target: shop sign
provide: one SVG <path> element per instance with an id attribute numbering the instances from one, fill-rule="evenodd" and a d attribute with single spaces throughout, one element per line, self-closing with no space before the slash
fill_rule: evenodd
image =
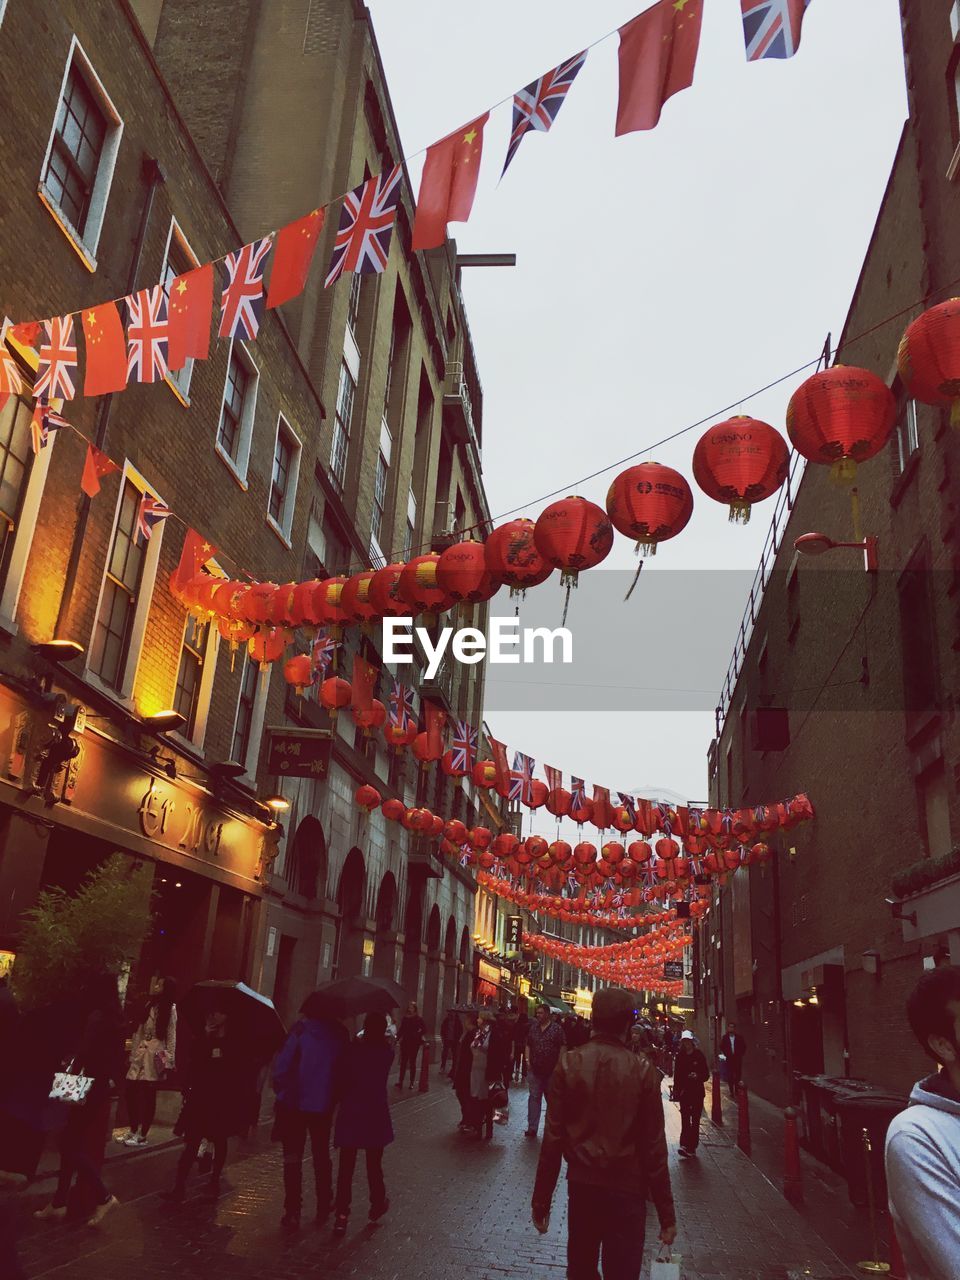
<path id="1" fill-rule="evenodd" d="M 499 967 L 494 966 L 488 962 L 481 959 L 479 962 L 478 974 L 480 978 L 496 985 L 500 983 L 500 971 Z"/>
<path id="2" fill-rule="evenodd" d="M 519 951 L 521 946 L 522 916 L 518 915 L 509 915 L 507 918 L 507 949 L 511 951 Z"/>
<path id="3" fill-rule="evenodd" d="M 326 729 L 300 729 L 270 728 L 265 773 L 279 777 L 307 777 L 321 780 L 327 778 L 332 749 L 332 732 Z"/>
<path id="4" fill-rule="evenodd" d="M 576 990 L 561 990 L 560 997 L 563 1001 L 572 1005 L 576 1002 L 577 994 Z"/>
<path id="5" fill-rule="evenodd" d="M 684 978 L 683 961 L 665 961 L 663 975 L 664 980 L 678 981 Z"/>
<path id="6" fill-rule="evenodd" d="M 168 794 L 153 778 L 141 800 L 138 811 L 140 827 L 144 835 L 177 850 L 196 855 L 216 857 L 219 853 L 224 826 L 221 814 L 204 808 L 198 799 L 189 798 L 185 793 Z"/>

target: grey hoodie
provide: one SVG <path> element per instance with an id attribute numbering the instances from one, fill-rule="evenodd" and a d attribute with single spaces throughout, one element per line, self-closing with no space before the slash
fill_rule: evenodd
<path id="1" fill-rule="evenodd" d="M 890 1210 L 910 1280 L 957 1280 L 960 1275 L 960 1096 L 943 1073 L 937 1073 L 914 1085 L 908 1108 L 893 1119 L 887 1133 L 885 1158 Z"/>

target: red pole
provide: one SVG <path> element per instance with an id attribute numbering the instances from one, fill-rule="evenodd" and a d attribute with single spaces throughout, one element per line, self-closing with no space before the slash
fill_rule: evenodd
<path id="1" fill-rule="evenodd" d="M 751 1155 L 751 1142 L 748 1093 L 746 1088 L 741 1082 L 737 1087 L 738 1121 L 737 1146 L 747 1155 Z"/>
<path id="2" fill-rule="evenodd" d="M 429 1087 L 429 1071 L 431 1055 L 431 1047 L 430 1043 L 425 1043 L 422 1050 L 422 1054 L 419 1087 L 419 1092 L 423 1093 L 428 1091 Z"/>
<path id="3" fill-rule="evenodd" d="M 803 1204 L 803 1192 L 797 1124 L 797 1110 L 789 1106 L 784 1113 L 785 1126 L 784 1131 L 784 1178 L 783 1187 L 785 1198 L 795 1205 Z"/>
<path id="4" fill-rule="evenodd" d="M 711 1122 L 719 1127 L 723 1126 L 721 1087 L 719 1072 L 715 1069 L 712 1073 L 711 1088 Z"/>

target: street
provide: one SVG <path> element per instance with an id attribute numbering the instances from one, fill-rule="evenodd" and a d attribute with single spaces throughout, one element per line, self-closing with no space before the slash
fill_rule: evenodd
<path id="1" fill-rule="evenodd" d="M 20 1244 L 28 1277 L 64 1280 L 151 1280 L 178 1275 L 214 1280 L 269 1276 L 274 1280 L 293 1280 L 319 1272 L 368 1280 L 433 1280 L 454 1276 L 470 1280 L 557 1278 L 565 1275 L 564 1195 L 558 1193 L 548 1234 L 540 1239 L 529 1221 L 529 1198 L 540 1144 L 524 1139 L 526 1090 L 513 1089 L 509 1124 L 496 1127 L 491 1145 L 457 1133 L 457 1105 L 449 1089 L 434 1084 L 429 1094 L 407 1094 L 392 1108 L 397 1137 L 383 1160 L 392 1208 L 380 1223 L 369 1225 L 362 1163 L 355 1182 L 353 1213 L 346 1238 L 335 1241 L 328 1222 L 319 1230 L 310 1223 L 311 1203 L 305 1202 L 304 1227 L 292 1237 L 281 1233 L 281 1152 L 263 1138 L 226 1170 L 228 1190 L 215 1205 L 200 1199 L 201 1180 L 184 1206 L 171 1210 L 156 1194 L 168 1184 L 174 1151 L 163 1151 L 108 1167 L 107 1178 L 122 1202 L 101 1230 L 28 1223 Z M 665 1100 L 671 1167 L 685 1280 L 831 1280 L 852 1274 L 755 1166 L 734 1145 L 729 1130 L 717 1133 L 704 1117 L 699 1159 L 685 1162 L 678 1160 L 679 1113 Z M 646 1258 L 656 1256 L 655 1216 L 650 1212 Z"/>

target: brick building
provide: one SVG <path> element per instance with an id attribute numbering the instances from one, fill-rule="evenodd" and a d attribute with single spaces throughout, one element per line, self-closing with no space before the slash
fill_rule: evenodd
<path id="1" fill-rule="evenodd" d="M 286 1016 L 320 980 L 360 970 L 397 976 L 433 1022 L 443 1003 L 472 993 L 473 878 L 378 814 L 362 819 L 352 797 L 360 782 L 470 821 L 494 821 L 473 792 L 395 758 L 340 715 L 326 780 L 269 777 L 265 770 L 271 728 L 326 728 L 327 714 L 221 641 L 216 628 L 196 629 L 166 587 L 180 554 L 183 530 L 171 519 L 144 545 L 131 530 L 140 493 L 149 489 L 219 548 L 218 569 L 281 582 L 387 563 L 489 520 L 480 472 L 482 398 L 452 242 L 426 255 L 409 252 L 414 196 L 406 177 L 388 269 L 377 277 L 350 276 L 323 290 L 338 208 L 324 229 L 306 292 L 265 320 L 255 344 L 212 342 L 210 355 L 162 384 L 69 404 L 69 420 L 124 465 L 92 502 L 78 493 L 83 443 L 64 429 L 34 458 L 29 447 L 29 405 L 12 400 L 0 415 L 0 627 L 0 728 L 6 756 L 0 782 L 0 947 L 15 954 L 18 919 L 44 884 L 73 885 L 112 848 L 153 863 L 160 921 L 134 980 L 162 969 L 183 978 L 243 976 L 274 996 Z M 27 2 L 0 9 L 0 88 L 9 109 L 4 149 L 5 310 L 17 320 L 79 309 L 166 280 L 336 197 L 402 154 L 369 16 L 354 0 L 285 0 L 277 4 L 110 0 L 109 13 L 68 0 L 54 8 Z M 80 756 L 46 800 L 31 787 L 50 709 L 41 694 L 48 687 L 87 711 Z M 419 691 L 476 725 L 482 720 L 482 667 L 456 666 Z M 348 633 L 339 662 L 346 675 L 358 646 L 379 667 L 378 637 Z M 32 648 L 55 637 L 78 642 L 85 654 L 68 664 Z M 181 729 L 159 737 L 145 717 L 171 706 L 185 716 Z M 280 829 L 260 800 L 280 788 L 290 808 Z M 29 371 L 31 351 L 7 342 Z"/>
<path id="2" fill-rule="evenodd" d="M 910 111 L 837 352 L 840 362 L 869 368 L 889 382 L 899 399 L 899 419 L 888 448 L 858 470 L 863 529 L 879 538 L 879 573 L 865 573 L 859 551 L 838 549 L 814 559 L 796 555 L 793 541 L 811 530 L 852 541 L 851 495 L 831 482 L 828 468 L 797 463 L 779 501 L 717 712 L 717 736 L 708 753 L 712 803 L 748 806 L 807 790 L 818 812 L 815 822 L 776 839 L 773 861 L 733 875 L 698 932 L 695 959 L 699 1031 L 711 1041 L 733 1019 L 749 1041 L 746 1084 L 778 1102 L 790 1097 L 794 1073 L 857 1077 L 903 1091 L 926 1067 L 905 1023 L 904 999 L 924 968 L 943 956 L 960 963 L 960 868 L 953 833 L 960 829 L 960 731 L 956 703 L 960 639 L 957 591 L 960 556 L 957 485 L 960 439 L 941 412 L 909 401 L 896 378 L 896 349 L 903 328 L 930 303 L 951 296 L 960 277 L 958 166 L 959 6 L 901 0 Z M 766 739 L 757 710 L 787 708 L 789 745 Z"/>

